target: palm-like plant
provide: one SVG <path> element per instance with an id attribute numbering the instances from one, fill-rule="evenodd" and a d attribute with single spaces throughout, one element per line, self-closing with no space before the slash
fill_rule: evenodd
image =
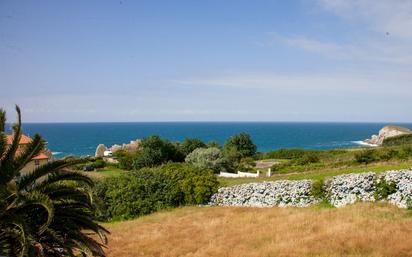
<path id="1" fill-rule="evenodd" d="M 88 177 L 77 172 L 66 170 L 67 167 L 83 162 L 85 160 L 69 158 L 53 161 L 38 167 L 28 173 L 21 173 L 22 168 L 44 149 L 44 142 L 40 136 L 36 134 L 30 143 L 23 149 L 18 150 L 21 133 L 21 118 L 20 109 L 16 106 L 18 121 L 13 127 L 13 140 L 11 145 L 7 145 L 5 133 L 5 112 L 0 108 L 0 255 L 11 256 L 104 256 L 103 247 L 106 242 L 106 235 L 108 231 L 94 221 L 93 214 L 95 210 L 91 194 L 92 180 Z M 100 237 L 99 241 L 96 235 Z"/>

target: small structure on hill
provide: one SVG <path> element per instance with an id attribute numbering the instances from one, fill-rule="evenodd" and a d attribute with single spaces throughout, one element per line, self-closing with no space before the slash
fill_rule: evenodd
<path id="1" fill-rule="evenodd" d="M 42 151 L 37 155 L 32 157 L 30 162 L 22 169 L 22 172 L 30 172 L 34 170 L 36 168 L 47 163 L 51 160 L 52 160 L 52 155 L 50 151 L 46 149 Z M 32 138 L 26 135 L 22 134 L 19 141 L 18 148 L 16 152 L 16 156 L 19 156 L 28 146 L 32 141 Z M 12 145 L 14 137 L 14 135 L 6 135 L 6 143 L 8 147 Z"/>

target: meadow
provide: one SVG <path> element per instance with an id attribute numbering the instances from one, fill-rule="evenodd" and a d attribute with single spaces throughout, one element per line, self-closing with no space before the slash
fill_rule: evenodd
<path id="1" fill-rule="evenodd" d="M 315 206 L 308 208 L 240 208 L 218 207 L 186 207 L 160 212 L 133 220 L 115 223 L 104 224 L 110 231 L 109 244 L 106 252 L 108 256 L 118 257 L 147 256 L 169 257 L 180 256 L 227 256 L 254 256 L 259 257 L 282 256 L 287 257 L 320 256 L 331 257 L 346 256 L 369 257 L 412 256 L 412 211 L 397 208 L 387 204 L 379 204 L 359 203 L 345 208 L 324 208 L 320 206 Z"/>

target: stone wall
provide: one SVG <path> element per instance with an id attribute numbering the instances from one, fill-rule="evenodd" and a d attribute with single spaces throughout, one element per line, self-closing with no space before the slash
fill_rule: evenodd
<path id="1" fill-rule="evenodd" d="M 332 177 L 324 182 L 323 187 L 324 192 L 323 197 L 314 197 L 312 191 L 314 182 L 310 180 L 306 180 L 292 181 L 284 180 L 269 182 L 246 184 L 220 188 L 217 193 L 212 196 L 210 203 L 211 205 L 226 206 L 268 207 L 277 206 L 286 206 L 305 207 L 323 200 L 326 200 L 336 207 L 340 207 L 360 201 L 376 201 L 377 194 L 383 185 L 393 184 L 395 191 L 385 196 L 385 200 L 401 208 L 406 208 L 411 205 L 412 197 L 412 169 L 407 170 L 389 171 L 378 174 L 372 172 L 356 174 L 348 174 Z"/>

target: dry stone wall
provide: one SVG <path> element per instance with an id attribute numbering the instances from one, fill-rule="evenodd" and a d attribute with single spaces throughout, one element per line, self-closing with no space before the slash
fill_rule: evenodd
<path id="1" fill-rule="evenodd" d="M 346 174 L 333 177 L 325 181 L 323 185 L 324 193 L 324 199 L 313 197 L 313 189 L 314 181 L 308 180 L 290 181 L 286 180 L 258 183 L 253 183 L 220 188 L 212 197 L 209 205 L 228 206 L 262 207 L 283 206 L 305 207 L 323 200 L 328 200 L 334 207 L 340 207 L 360 201 L 376 201 L 377 193 L 383 185 L 393 184 L 395 186 L 394 191 L 385 196 L 385 200 L 401 208 L 406 208 L 412 205 L 412 169 L 408 170 L 389 171 L 378 174 L 372 172 L 356 174 Z"/>

